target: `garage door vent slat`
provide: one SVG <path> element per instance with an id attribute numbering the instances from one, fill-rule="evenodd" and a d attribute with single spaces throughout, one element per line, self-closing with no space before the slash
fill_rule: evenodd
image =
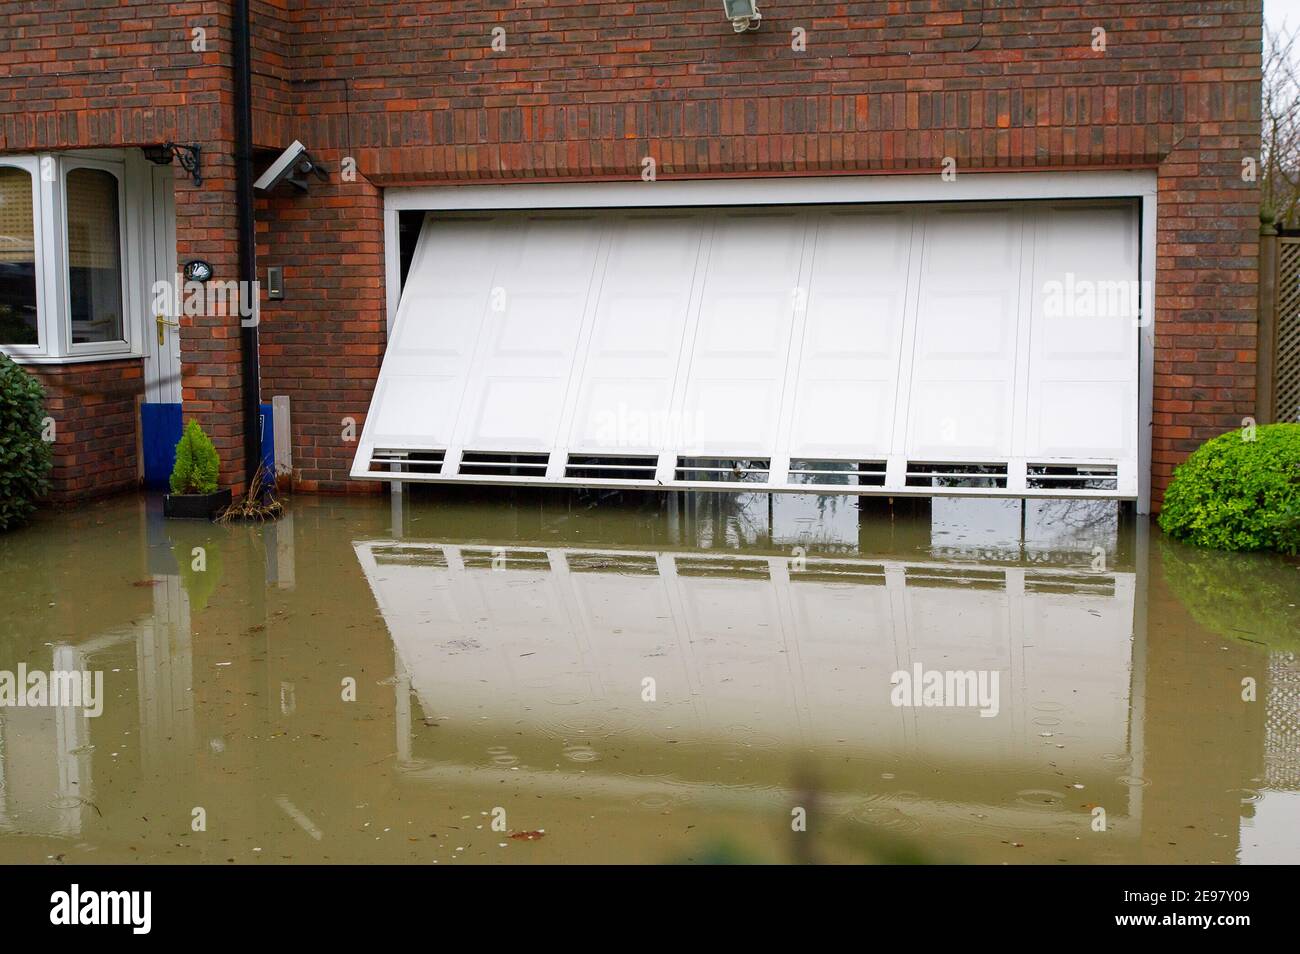
<path id="1" fill-rule="evenodd" d="M 905 577 L 907 586 L 934 587 L 948 588 L 958 586 L 984 590 L 1000 590 L 1006 587 L 1006 573 L 1002 570 L 982 570 L 964 567 L 948 568 L 928 566 L 907 567 Z"/>
<path id="2" fill-rule="evenodd" d="M 421 474 L 438 474 L 441 470 L 445 457 L 445 450 L 440 449 L 415 451 L 402 449 L 381 448 L 375 450 L 371 455 L 369 471 L 379 473 L 389 473 L 399 470 L 406 473 Z"/>
<path id="3" fill-rule="evenodd" d="M 574 573 L 616 573 L 623 575 L 656 576 L 660 573 L 658 561 L 653 554 L 634 555 L 626 554 L 595 554 L 574 552 L 569 554 L 566 561 L 569 570 Z"/>
<path id="4" fill-rule="evenodd" d="M 381 545 L 371 548 L 377 566 L 422 567 L 445 568 L 449 565 L 444 551 L 439 548 Z"/>
<path id="5" fill-rule="evenodd" d="M 1117 467 L 1112 464 L 1052 464 L 1030 463 L 1027 467 L 1027 486 L 1031 489 L 1070 490 L 1116 490 L 1118 481 Z"/>
<path id="6" fill-rule="evenodd" d="M 791 582 L 836 583 L 855 583 L 882 586 L 886 584 L 886 571 L 884 566 L 879 564 L 865 564 L 853 561 L 809 560 L 800 570 L 791 572 L 790 576 Z"/>
<path id="7" fill-rule="evenodd" d="M 770 579 L 770 571 L 766 560 L 738 558 L 704 558 L 678 557 L 675 563 L 676 572 L 679 577 L 718 577 L 758 579 Z"/>
<path id="8" fill-rule="evenodd" d="M 885 461 L 828 460 L 792 460 L 788 471 L 790 484 L 799 484 L 866 486 L 885 486 L 886 466 Z"/>
<path id="9" fill-rule="evenodd" d="M 484 476 L 537 477 L 545 476 L 550 456 L 544 453 L 523 453 L 501 452 L 466 451 L 462 456 L 458 472 L 461 475 Z"/>
<path id="10" fill-rule="evenodd" d="M 1115 581 L 1114 577 L 1082 574 L 1065 574 L 1043 575 L 1028 573 L 1025 577 L 1024 585 L 1026 593 L 1089 595 L 1111 598 L 1115 597 Z"/>
<path id="11" fill-rule="evenodd" d="M 549 572 L 551 568 L 546 551 L 518 549 L 509 549 L 502 547 L 495 547 L 490 549 L 466 548 L 462 550 L 462 565 L 467 569 L 522 570 Z"/>
<path id="12" fill-rule="evenodd" d="M 1007 484 L 1007 464 L 1001 463 L 908 462 L 906 481 L 907 487 L 976 488 L 1005 488 Z"/>
<path id="13" fill-rule="evenodd" d="M 682 481 L 767 483 L 770 475 L 770 459 L 711 458 L 678 456 L 676 468 L 676 479 Z"/>
<path id="14" fill-rule="evenodd" d="M 655 455 L 581 455 L 571 454 L 567 457 L 565 473 L 566 479 L 594 480 L 631 480 L 650 481 L 654 480 L 658 459 Z"/>

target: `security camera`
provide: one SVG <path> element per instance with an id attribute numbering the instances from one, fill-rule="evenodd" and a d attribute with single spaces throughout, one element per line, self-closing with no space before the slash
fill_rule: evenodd
<path id="1" fill-rule="evenodd" d="M 730 20 L 735 32 L 740 33 L 750 30 L 758 29 L 762 19 L 758 6 L 757 0 L 723 0 L 725 16 Z"/>
<path id="2" fill-rule="evenodd" d="M 306 193 L 308 185 L 304 177 L 309 174 L 314 174 L 324 182 L 328 177 L 327 170 L 311 158 L 305 147 L 300 141 L 295 140 L 255 182 L 254 187 L 260 191 L 269 191 L 283 181 L 287 181 L 301 191 Z"/>

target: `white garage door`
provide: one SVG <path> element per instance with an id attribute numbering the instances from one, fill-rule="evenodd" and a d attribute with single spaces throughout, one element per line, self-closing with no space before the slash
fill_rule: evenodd
<path id="1" fill-rule="evenodd" d="M 506 213 L 427 215 L 415 252 L 352 473 L 354 477 L 455 482 L 739 488 L 808 491 L 819 485 L 849 493 L 1138 496 L 1138 213 L 1133 203 L 1111 201 Z"/>

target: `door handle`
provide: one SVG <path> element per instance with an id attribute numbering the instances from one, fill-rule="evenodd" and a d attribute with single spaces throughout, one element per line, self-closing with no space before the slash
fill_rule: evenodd
<path id="1" fill-rule="evenodd" d="M 157 341 L 159 346 L 163 345 L 165 341 L 165 330 L 166 326 L 180 327 L 178 321 L 167 319 L 163 314 L 156 314 L 155 319 L 157 334 Z"/>

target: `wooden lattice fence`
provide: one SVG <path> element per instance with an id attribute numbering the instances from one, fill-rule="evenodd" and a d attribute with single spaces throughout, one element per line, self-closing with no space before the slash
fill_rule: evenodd
<path id="1" fill-rule="evenodd" d="M 1300 236 L 1282 236 L 1277 239 L 1276 307 L 1273 325 L 1272 419 L 1276 421 L 1300 421 Z"/>

